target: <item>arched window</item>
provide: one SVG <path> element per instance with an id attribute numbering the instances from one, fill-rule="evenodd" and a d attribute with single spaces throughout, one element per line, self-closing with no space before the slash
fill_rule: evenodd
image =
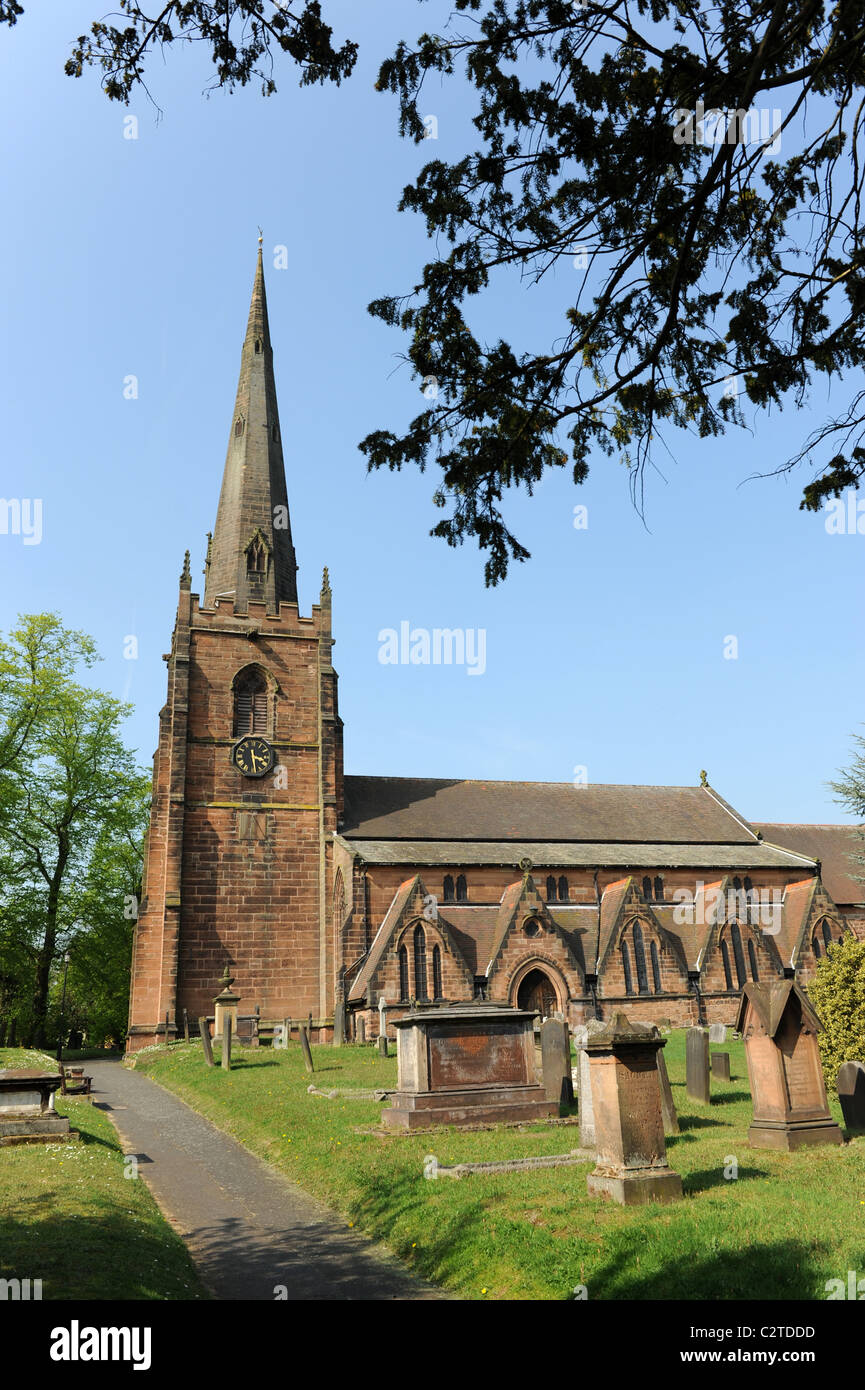
<path id="1" fill-rule="evenodd" d="M 259 355 L 262 349 L 262 344 L 260 339 L 255 339 L 255 353 Z"/>
<path id="2" fill-rule="evenodd" d="M 736 875 L 733 879 L 733 888 L 737 893 L 742 891 L 743 884 L 741 878 Z"/>
<path id="3" fill-rule="evenodd" d="M 750 893 L 753 889 L 753 883 L 750 877 L 745 876 L 743 883 L 745 893 Z"/>
<path id="4" fill-rule="evenodd" d="M 625 985 L 625 992 L 629 995 L 633 994 L 633 986 L 629 953 L 627 944 L 624 940 L 621 945 L 622 962 L 623 966 Z"/>
<path id="5" fill-rule="evenodd" d="M 345 893 L 344 882 L 341 870 L 338 870 L 335 878 L 333 896 L 333 911 L 334 925 L 337 931 L 341 929 L 345 914 Z"/>
<path id="6" fill-rule="evenodd" d="M 399 948 L 398 957 L 399 961 L 400 997 L 401 1001 L 407 1001 L 409 998 L 409 981 L 408 956 L 406 947 L 403 945 Z"/>
<path id="7" fill-rule="evenodd" d="M 559 901 L 567 902 L 569 899 L 569 890 L 568 881 L 565 876 L 560 876 L 558 880 L 558 897 Z"/>
<path id="8" fill-rule="evenodd" d="M 664 901 L 664 884 L 662 876 L 656 876 L 654 879 L 654 900 L 660 903 Z"/>
<path id="9" fill-rule="evenodd" d="M 652 887 L 651 878 L 648 876 L 644 876 L 642 880 L 642 889 L 643 895 L 646 901 L 650 901 L 652 896 Z"/>
<path id="10" fill-rule="evenodd" d="M 465 876 L 461 874 L 458 877 L 456 883 L 456 898 L 457 902 L 467 902 L 467 886 Z"/>
<path id="11" fill-rule="evenodd" d="M 254 668 L 241 675 L 235 683 L 234 698 L 234 736 L 247 734 L 266 734 L 268 729 L 267 710 L 267 683 L 262 673 Z"/>
<path id="12" fill-rule="evenodd" d="M 433 981 L 433 993 L 436 1000 L 443 998 L 441 962 L 441 950 L 437 943 L 433 949 L 432 959 Z"/>
<path id="13" fill-rule="evenodd" d="M 554 902 L 556 899 L 556 881 L 554 876 L 549 875 L 546 880 L 546 898 L 547 902 Z"/>
<path id="14" fill-rule="evenodd" d="M 645 954 L 642 929 L 638 921 L 633 926 L 634 951 L 639 994 L 645 994 L 649 993 Z"/>
<path id="15" fill-rule="evenodd" d="M 426 940 L 423 928 L 419 924 L 414 931 L 414 960 L 415 982 L 415 996 L 419 1001 L 428 999 L 426 953 Z"/>
<path id="16" fill-rule="evenodd" d="M 242 417 L 238 417 L 235 423 L 234 431 L 235 437 L 242 437 L 244 430 L 244 421 Z"/>
<path id="17" fill-rule="evenodd" d="M 454 882 L 453 875 L 445 875 L 443 882 L 443 901 L 446 903 L 451 903 L 455 901 Z"/>
<path id="18" fill-rule="evenodd" d="M 267 565 L 267 552 L 260 536 L 256 536 L 247 549 L 247 573 L 265 573 Z"/>
<path id="19" fill-rule="evenodd" d="M 827 949 L 831 943 L 831 929 L 828 921 L 824 920 L 822 924 L 822 930 L 824 942 Z"/>
<path id="20" fill-rule="evenodd" d="M 822 951 L 819 939 L 816 934 L 813 939 L 813 948 L 815 956 L 819 961 L 822 955 Z"/>
<path id="21" fill-rule="evenodd" d="M 727 990 L 732 990 L 733 986 L 728 948 L 725 940 L 721 940 L 720 947 Z"/>
<path id="22" fill-rule="evenodd" d="M 757 982 L 759 978 L 756 954 L 755 948 L 753 940 L 749 938 L 747 944 L 749 961 L 751 970 L 752 981 Z"/>
<path id="23" fill-rule="evenodd" d="M 746 981 L 746 975 L 740 928 L 737 922 L 733 922 L 731 926 L 731 935 L 738 987 L 742 988 Z"/>
<path id="24" fill-rule="evenodd" d="M 654 988 L 654 992 L 659 995 L 662 991 L 662 985 L 659 958 L 656 944 L 653 939 L 650 944 L 650 954 Z"/>

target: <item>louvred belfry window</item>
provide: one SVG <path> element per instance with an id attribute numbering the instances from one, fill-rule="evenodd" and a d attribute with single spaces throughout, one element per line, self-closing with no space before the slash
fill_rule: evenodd
<path id="1" fill-rule="evenodd" d="M 238 681 L 235 691 L 234 730 L 235 737 L 246 734 L 266 734 L 268 730 L 267 715 L 267 684 L 261 672 L 252 671 Z"/>

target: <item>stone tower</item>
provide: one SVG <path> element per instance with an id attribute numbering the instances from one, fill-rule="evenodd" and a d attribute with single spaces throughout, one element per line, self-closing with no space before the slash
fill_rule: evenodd
<path id="1" fill-rule="evenodd" d="M 168 698 L 161 712 L 143 890 L 133 952 L 129 1050 L 176 1035 L 186 1007 L 191 1019 L 210 1012 L 224 966 L 230 964 L 243 1014 L 259 1004 L 262 1018 L 300 1017 L 332 1019 L 334 962 L 328 898 L 333 834 L 343 807 L 342 728 L 337 706 L 337 676 L 331 664 L 331 591 L 325 569 L 319 602 L 307 618 L 300 615 L 260 245 L 214 533 L 208 546 L 204 603 L 192 592 L 188 552 L 180 579 L 178 608 L 168 663 Z"/>

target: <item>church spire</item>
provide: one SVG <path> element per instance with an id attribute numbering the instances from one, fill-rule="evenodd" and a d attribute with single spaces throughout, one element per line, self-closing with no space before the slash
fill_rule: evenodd
<path id="1" fill-rule="evenodd" d="M 209 552 L 205 592 L 205 607 L 212 607 L 216 599 L 233 599 L 236 611 L 245 612 L 250 599 L 264 601 L 268 612 L 277 612 L 279 602 L 297 602 L 296 563 L 291 534 L 265 290 L 261 240 L 259 236 L 258 257 L 217 516 Z"/>

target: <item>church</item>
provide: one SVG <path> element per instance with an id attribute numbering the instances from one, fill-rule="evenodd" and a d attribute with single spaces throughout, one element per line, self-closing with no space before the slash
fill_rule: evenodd
<path id="1" fill-rule="evenodd" d="M 260 245 L 214 531 L 208 538 L 203 601 L 192 589 L 188 551 L 183 565 L 154 765 L 152 809 L 133 952 L 128 1049 L 178 1037 L 184 1020 L 209 1015 L 227 965 L 244 1012 L 266 1020 L 311 1019 L 314 1040 L 370 1037 L 409 1007 L 482 998 L 563 1016 L 574 1024 L 623 1009 L 634 1019 L 681 1025 L 733 1021 L 744 982 L 786 977 L 807 984 L 827 946 L 848 931 L 865 938 L 865 890 L 848 855 L 862 845 L 849 825 L 751 824 L 701 776 L 694 786 L 583 785 L 346 775 L 332 646 L 332 594 L 326 568 L 317 602 L 305 616 L 299 601 Z"/>

